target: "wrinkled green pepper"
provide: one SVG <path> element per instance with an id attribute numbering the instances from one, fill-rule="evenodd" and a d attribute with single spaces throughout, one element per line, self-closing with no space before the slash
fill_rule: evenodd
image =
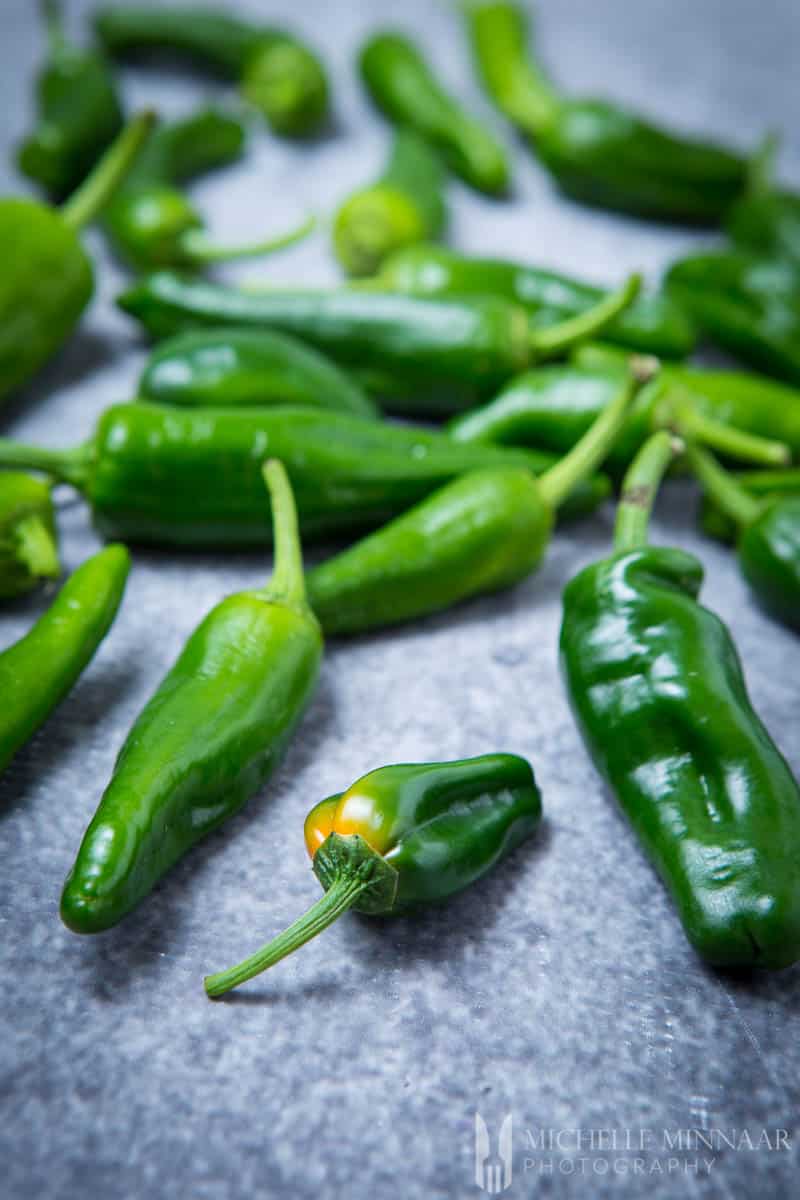
<path id="1" fill-rule="evenodd" d="M 48 57 L 36 80 L 36 126 L 17 148 L 17 160 L 20 170 L 46 190 L 53 200 L 62 200 L 80 184 L 123 127 L 123 112 L 111 70 L 103 56 L 96 51 L 80 49 L 67 41 L 63 32 L 60 0 L 41 0 L 40 5 L 47 28 L 49 48 Z"/>
<path id="2" fill-rule="evenodd" d="M 362 78 L 374 102 L 393 122 L 413 128 L 438 151 L 451 170 L 476 189 L 492 195 L 503 194 L 507 189 L 509 180 L 506 154 L 499 142 L 475 119 L 466 112 L 439 84 L 419 50 L 410 40 L 397 33 L 380 33 L 370 38 L 361 50 L 359 63 Z"/>
<path id="3" fill-rule="evenodd" d="M 244 97 L 260 111 L 275 133 L 297 138 L 316 132 L 328 117 L 328 83 L 319 58 L 298 39 L 281 30 L 251 25 L 212 8 L 174 7 L 162 3 L 146 5 L 134 4 L 99 8 L 94 17 L 94 29 L 107 52 L 121 59 L 152 52 L 182 57 L 237 82 Z"/>
<path id="4" fill-rule="evenodd" d="M 0 691 L 3 701 L 0 717 L 0 772 L 4 769 L 16 753 L 29 739 L 71 689 L 91 659 L 112 624 L 121 600 L 130 565 L 129 553 L 122 545 L 111 545 L 83 563 L 66 581 L 50 607 L 21 640 L 0 653 Z"/>
<path id="5" fill-rule="evenodd" d="M 474 883 L 535 832 L 541 820 L 541 798 L 530 763 L 516 755 L 496 753 L 454 762 L 391 765 L 373 770 L 342 792 L 317 803 L 306 818 L 304 834 L 313 869 L 326 892 L 310 910 L 261 950 L 234 967 L 205 978 L 207 995 L 217 998 L 267 969 L 316 936 L 351 908 L 367 914 L 395 914 L 446 898 Z"/>
<path id="6" fill-rule="evenodd" d="M 84 837 L 61 895 L 62 921 L 75 933 L 92 934 L 117 924 L 196 842 L 234 815 L 273 773 L 315 689 L 323 648 L 319 627 L 305 600 L 302 557 L 291 488 L 281 464 L 273 459 L 265 469 L 272 506 L 276 552 L 273 575 L 266 588 L 230 595 L 211 610 L 189 638 L 179 658 L 135 722 L 117 758 L 112 777 Z"/>
<path id="7" fill-rule="evenodd" d="M 611 556 L 584 569 L 566 586 L 561 637 L 561 660 L 570 701 L 588 749 L 672 896 L 689 940 L 704 960 L 718 967 L 785 967 L 800 958 L 800 792 L 787 764 L 752 707 L 731 635 L 718 617 L 697 602 L 704 572 L 698 560 L 680 549 L 649 546 L 646 526 L 655 491 L 673 453 L 670 436 L 659 432 L 640 451 L 625 480 Z"/>
<path id="8" fill-rule="evenodd" d="M 49 484 L 22 472 L 0 471 L 0 600 L 13 598 L 32 590 L 44 580 L 57 578 L 60 572 L 53 504 Z"/>
<path id="9" fill-rule="evenodd" d="M 539 158 L 565 193 L 580 202 L 655 219 L 701 224 L 718 224 L 746 185 L 747 163 L 742 156 L 713 144 L 673 134 L 642 119 L 617 104 L 594 98 L 569 98 L 557 93 L 528 52 L 524 13 L 519 5 L 491 0 L 466 0 L 463 6 L 477 69 L 486 89 L 500 110 L 532 140 Z"/>

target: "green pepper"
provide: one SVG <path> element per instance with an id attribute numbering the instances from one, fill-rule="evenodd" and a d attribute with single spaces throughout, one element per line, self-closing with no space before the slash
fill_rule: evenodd
<path id="1" fill-rule="evenodd" d="M 516 755 L 496 753 L 454 762 L 390 765 L 370 771 L 343 792 L 323 800 L 312 809 L 305 822 L 305 839 L 314 872 L 326 892 L 307 913 L 262 949 L 235 967 L 205 978 L 205 989 L 210 998 L 218 997 L 266 970 L 320 933 L 349 909 L 371 914 L 395 914 L 446 898 L 477 881 L 537 830 L 541 817 L 541 798 L 530 763 Z"/>
<path id="2" fill-rule="evenodd" d="M 435 299 L 361 291 L 357 289 L 319 290 L 274 289 L 249 292 L 162 271 L 144 278 L 117 299 L 120 307 L 140 321 L 151 336 L 164 337 L 190 327 L 227 324 L 281 330 L 306 340 L 364 379 L 389 407 L 405 413 L 445 414 L 461 410 L 494 389 L 536 359 L 557 356 L 616 317 L 634 298 L 640 282 L 637 276 L 592 309 L 546 330 L 532 330 L 524 308 L 499 297 L 481 296 Z"/>
<path id="3" fill-rule="evenodd" d="M 588 749 L 672 896 L 689 940 L 704 959 L 715 966 L 785 967 L 800 958 L 800 792 L 787 764 L 752 707 L 732 637 L 717 616 L 697 602 L 704 572 L 699 560 L 679 549 L 647 544 L 648 517 L 658 483 L 675 450 L 664 432 L 655 435 L 638 454 L 625 479 L 611 556 L 584 569 L 566 586 L 561 637 L 561 660 L 571 704 Z"/>
<path id="4" fill-rule="evenodd" d="M 102 536 L 175 546 L 256 546 L 269 541 L 268 505 L 259 466 L 267 452 L 283 459 L 295 489 L 303 536 L 322 538 L 351 533 L 381 524 L 456 476 L 484 466 L 514 466 L 537 472 L 553 464 L 552 456 L 539 452 L 488 446 L 459 446 L 443 433 L 312 408 L 224 409 L 181 409 L 139 402 L 111 407 L 101 416 L 92 440 L 68 450 L 43 449 L 0 438 L 0 466 L 29 466 L 73 485 L 84 494 L 92 508 L 94 524 Z M 575 505 L 592 505 L 607 494 L 608 482 L 602 478 L 587 481 L 572 499 Z"/>
<path id="5" fill-rule="evenodd" d="M 374 102 L 395 123 L 413 128 L 439 152 L 451 170 L 476 189 L 492 195 L 503 194 L 508 188 L 508 166 L 505 152 L 497 140 L 475 119 L 468 114 L 439 84 L 419 50 L 410 40 L 396 33 L 380 33 L 370 38 L 362 48 L 359 61 L 361 76 Z"/>
<path id="6" fill-rule="evenodd" d="M 784 470 L 753 470 L 736 472 L 733 478 L 736 484 L 752 497 L 763 500 L 781 498 L 800 495 L 800 471 L 796 468 L 788 468 Z M 736 541 L 737 523 L 716 504 L 708 492 L 704 492 L 700 509 L 700 526 L 706 535 L 721 541 L 730 543 Z"/>
<path id="7" fill-rule="evenodd" d="M 304 43 L 282 30 L 261 27 L 237 19 L 215 9 L 173 6 L 163 4 L 106 6 L 95 12 L 94 29 L 108 53 L 123 58 L 154 51 L 184 57 L 238 83 L 245 98 L 261 112 L 275 133 L 301 138 L 317 131 L 328 116 L 328 84 L 321 62 Z"/>
<path id="8" fill-rule="evenodd" d="M 273 576 L 265 588 L 230 595 L 214 607 L 190 636 L 177 661 L 136 720 L 118 756 L 111 779 L 83 839 L 61 895 L 61 919 L 74 933 L 91 934 L 113 927 L 151 891 L 158 881 L 196 842 L 234 815 L 273 773 L 313 693 L 324 648 L 319 627 L 305 600 L 302 557 L 291 488 L 281 463 L 272 459 L 264 469 L 272 506 L 276 552 Z"/>
<path id="9" fill-rule="evenodd" d="M 380 267 L 386 257 L 399 248 L 440 236 L 446 221 L 443 169 L 436 153 L 412 128 L 400 127 L 395 132 L 390 156 L 380 176 L 374 183 L 351 194 L 339 209 L 334 220 L 333 239 L 336 255 L 345 271 L 354 276 L 371 275 Z"/>
<path id="10" fill-rule="evenodd" d="M 767 373 L 800 386 L 800 267 L 786 260 L 757 258 L 739 251 L 732 250 L 690 256 L 672 265 L 665 280 L 668 290 L 686 310 L 700 329 L 719 345 L 744 361 Z"/>
<path id="11" fill-rule="evenodd" d="M 773 135 L 769 135 L 751 162 L 747 189 L 731 209 L 726 222 L 727 233 L 738 248 L 761 256 L 787 260 L 800 267 L 800 194 L 775 187 L 773 182 L 775 159 L 779 140 Z"/>
<path id="12" fill-rule="evenodd" d="M 6 262 L 0 281 L 0 402 L 10 393 L 20 388 L 51 358 L 72 333 L 91 296 L 93 285 L 92 265 L 81 243 L 79 232 L 101 210 L 123 178 L 153 122 L 152 114 L 146 112 L 134 120 L 113 144 L 91 174 L 60 210 L 26 198 L 7 197 L 0 199 L 0 242 L 5 248 Z"/>
<path id="13" fill-rule="evenodd" d="M 536 325 L 544 326 L 582 314 L 601 301 L 607 293 L 602 289 L 553 271 L 506 260 L 467 257 L 445 247 L 430 245 L 414 245 L 395 252 L 382 265 L 374 284 L 390 290 L 419 295 L 440 296 L 491 293 L 523 305 Z M 696 339 L 693 328 L 680 308 L 664 293 L 639 297 L 603 330 L 603 340 L 637 351 L 652 353 L 664 358 L 683 358 L 693 351 Z"/>
<path id="14" fill-rule="evenodd" d="M 121 600 L 130 565 L 129 554 L 122 545 L 111 545 L 83 563 L 64 584 L 53 603 L 21 640 L 0 653 L 0 694 L 3 698 L 0 720 L 0 770 L 4 769 L 16 753 L 29 739 L 71 689 L 91 659 L 112 624 Z"/>
<path id="15" fill-rule="evenodd" d="M 104 224 L 116 253 L 138 268 L 173 266 L 187 268 L 269 253 L 302 238 L 310 231 L 314 221 L 308 219 L 290 232 L 251 244 L 223 247 L 213 244 L 206 236 L 200 214 L 176 186 L 209 170 L 239 160 L 246 140 L 241 120 L 212 108 L 205 108 L 186 118 L 160 126 L 141 149 L 128 174 L 106 211 Z"/>
<path id="16" fill-rule="evenodd" d="M 645 370 L 637 379 L 631 375 L 568 455 L 537 478 L 516 467 L 492 467 L 460 476 L 379 530 L 308 572 L 307 584 L 310 601 L 326 633 L 350 634 L 407 620 L 443 609 L 473 596 L 513 586 L 537 568 L 547 548 L 558 506 L 599 466 L 618 437 L 637 390 L 648 377 Z"/>
<path id="17" fill-rule="evenodd" d="M 139 398 L 157 403 L 203 407 L 265 407 L 276 404 L 314 407 L 376 418 L 378 410 L 357 381 L 316 350 L 289 335 L 267 330 L 224 327 L 190 331 L 163 342 L 151 353 L 139 381 Z"/>
<path id="18" fill-rule="evenodd" d="M 34 589 L 42 580 L 57 578 L 60 572 L 54 514 L 50 487 L 42 481 L 25 473 L 0 471 L 0 599 L 12 598 Z"/>
<path id="19" fill-rule="evenodd" d="M 500 110 L 533 141 L 537 155 L 563 192 L 580 202 L 655 219 L 701 224 L 718 224 L 744 188 L 747 176 L 746 159 L 717 145 L 676 135 L 646 121 L 618 105 L 596 98 L 570 98 L 560 95 L 548 82 L 526 48 L 525 18 L 520 5 L 493 0 L 468 0 L 463 6 L 476 64 L 484 86 Z"/>
<path id="20" fill-rule="evenodd" d="M 64 36 L 59 0 L 39 0 L 46 24 L 49 47 L 48 59 L 36 79 L 37 120 L 35 128 L 18 147 L 17 162 L 21 171 L 44 188 L 56 200 L 62 199 L 79 185 L 123 127 L 123 113 L 113 77 L 105 58 L 94 50 L 82 50 L 69 43 Z"/>

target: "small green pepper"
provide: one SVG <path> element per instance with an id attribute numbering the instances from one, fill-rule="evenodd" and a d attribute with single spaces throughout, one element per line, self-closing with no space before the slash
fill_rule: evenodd
<path id="1" fill-rule="evenodd" d="M 784 470 L 760 470 L 738 471 L 732 477 L 737 485 L 749 495 L 760 500 L 774 499 L 800 495 L 800 469 L 788 468 Z M 715 503 L 708 492 L 704 492 L 700 508 L 700 526 L 705 534 L 720 541 L 730 543 L 736 541 L 737 523 Z"/>
<path id="2" fill-rule="evenodd" d="M 506 260 L 467 257 L 447 248 L 433 245 L 414 245 L 395 252 L 383 263 L 374 283 L 389 290 L 425 296 L 441 296 L 491 293 L 522 305 L 528 310 L 535 325 L 546 326 L 584 313 L 602 301 L 607 292 L 600 288 L 553 271 Z M 636 351 L 655 354 L 664 358 L 683 358 L 692 352 L 696 341 L 694 330 L 681 309 L 666 295 L 660 293 L 639 297 L 603 330 L 604 340 Z"/>
<path id="3" fill-rule="evenodd" d="M 444 193 L 444 173 L 438 156 L 425 140 L 411 129 L 402 126 L 395 131 L 390 157 L 380 176 L 374 183 L 355 192 L 347 198 L 336 214 L 333 231 L 334 250 L 344 270 L 352 276 L 372 275 L 392 252 L 401 247 L 438 237 L 444 228 L 447 214 Z"/>
<path id="4" fill-rule="evenodd" d="M 215 9 L 134 4 L 99 8 L 94 17 L 95 31 L 108 53 L 123 59 L 147 51 L 181 56 L 237 82 L 244 97 L 260 111 L 276 134 L 302 138 L 318 130 L 328 116 L 328 84 L 320 60 L 299 40 L 283 31 L 246 23 Z"/>
<path id="5" fill-rule="evenodd" d="M 719 146 L 670 133 L 634 115 L 622 107 L 600 99 L 563 97 L 552 87 L 527 51 L 524 13 L 519 5 L 495 0 L 466 0 L 463 6 L 477 68 L 488 93 L 504 114 L 532 140 L 539 158 L 565 193 L 581 202 L 656 219 L 701 224 L 718 224 L 746 185 L 747 163 L 743 157 Z"/>
<path id="6" fill-rule="evenodd" d="M 773 135 L 766 138 L 760 151 L 751 162 L 747 189 L 730 211 L 726 223 L 727 232 L 737 247 L 760 256 L 787 260 L 800 267 L 800 194 L 774 186 L 774 161 L 778 147 L 778 139 Z"/>
<path id="7" fill-rule="evenodd" d="M 544 330 L 532 330 L 525 309 L 500 297 L 478 296 L 435 299 L 361 291 L 357 289 L 317 290 L 280 289 L 245 291 L 164 271 L 144 278 L 118 298 L 119 306 L 138 320 L 153 337 L 164 337 L 190 327 L 232 325 L 281 330 L 306 340 L 347 368 L 354 369 L 386 406 L 404 413 L 444 414 L 459 411 L 493 390 L 535 360 L 558 356 L 614 319 L 635 298 L 640 282 L 637 275 L 591 310 Z"/>
<path id="8" fill-rule="evenodd" d="M 307 406 L 376 418 L 379 412 L 357 381 L 316 350 L 289 335 L 268 330 L 228 327 L 190 331 L 162 342 L 150 355 L 139 381 L 138 398 L 156 403 L 203 407 L 267 407 L 271 405 Z"/>
<path id="9" fill-rule="evenodd" d="M 316 936 L 351 908 L 367 914 L 394 914 L 446 898 L 474 883 L 536 831 L 541 819 L 541 797 L 529 762 L 515 755 L 498 753 L 452 762 L 391 765 L 372 770 L 345 790 L 318 803 L 306 818 L 304 833 L 313 870 L 326 892 L 308 912 L 258 952 L 236 966 L 204 979 L 207 996 L 216 998 L 256 976 Z"/>
<path id="10" fill-rule="evenodd" d="M 49 46 L 48 58 L 36 81 L 37 122 L 35 128 L 18 147 L 17 160 L 21 171 L 44 188 L 53 199 L 61 200 L 78 186 L 123 127 L 123 113 L 112 74 L 104 57 L 95 51 L 79 49 L 68 42 L 64 35 L 59 0 L 39 0 L 46 24 Z"/>
<path id="11" fill-rule="evenodd" d="M 179 658 L 135 722 L 117 758 L 111 780 L 84 837 L 61 895 L 61 918 L 74 933 L 93 934 L 115 925 L 151 891 L 162 875 L 200 839 L 234 815 L 273 773 L 314 691 L 324 648 L 319 627 L 305 600 L 302 557 L 290 484 L 281 464 L 272 459 L 263 471 L 270 491 L 276 552 L 273 575 L 266 588 L 230 595 L 209 612 L 190 637 Z"/>
<path id="12" fill-rule="evenodd" d="M 614 791 L 637 836 L 672 895 L 689 940 L 704 959 L 715 966 L 785 967 L 800 958 L 800 792 L 787 764 L 752 707 L 735 647 L 723 622 L 696 600 L 704 577 L 700 561 L 679 549 L 649 546 L 647 539 L 648 518 L 658 484 L 676 449 L 663 431 L 647 442 L 628 471 L 618 511 L 613 555 L 582 570 L 565 588 L 560 659 L 571 703 L 589 752 Z"/>
<path id="13" fill-rule="evenodd" d="M 0 653 L 0 694 L 3 698 L 0 720 L 0 772 L 4 769 L 16 753 L 29 739 L 71 689 L 91 659 L 112 624 L 121 600 L 130 565 L 129 553 L 122 545 L 111 545 L 83 563 L 66 581 L 53 603 L 21 640 Z"/>
<path id="14" fill-rule="evenodd" d="M 25 473 L 0 471 L 0 600 L 16 597 L 35 588 L 42 580 L 57 578 L 60 572 L 54 514 L 50 487 L 42 481 Z"/>
<path id="15" fill-rule="evenodd" d="M 359 61 L 362 78 L 373 100 L 392 121 L 415 130 L 439 151 L 450 168 L 466 182 L 478 190 L 494 195 L 504 193 L 508 186 L 508 166 L 505 152 L 497 140 L 442 89 L 419 50 L 409 39 L 394 33 L 380 33 L 370 38 L 362 48 Z"/>
<path id="16" fill-rule="evenodd" d="M 152 125 L 154 116 L 147 112 L 134 119 L 107 152 L 90 175 L 60 210 L 26 198 L 7 197 L 0 199 L 0 242 L 5 248 L 5 264 L 0 281 L 0 401 L 24 385 L 70 336 L 92 295 L 94 270 L 79 237 L 81 229 L 103 208 L 123 178 Z"/>

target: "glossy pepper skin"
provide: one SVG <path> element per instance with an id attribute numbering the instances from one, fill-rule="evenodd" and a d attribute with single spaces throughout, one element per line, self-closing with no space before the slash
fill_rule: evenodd
<path id="1" fill-rule="evenodd" d="M 111 779 L 85 835 L 61 895 L 61 918 L 74 933 L 97 933 L 116 924 L 150 892 L 162 875 L 200 839 L 235 814 L 272 774 L 315 689 L 323 648 L 319 627 L 305 601 L 300 548 L 290 486 L 281 465 L 274 460 L 267 468 L 275 528 L 276 564 L 272 580 L 263 590 L 233 594 L 214 607 L 192 634 L 176 662 L 134 724 L 118 756 Z"/>
<path id="2" fill-rule="evenodd" d="M 54 514 L 50 486 L 41 480 L 22 472 L 0 471 L 0 600 L 13 598 L 36 588 L 43 580 L 57 578 L 60 572 Z"/>
<path id="3" fill-rule="evenodd" d="M 586 312 L 607 294 L 603 289 L 559 273 L 514 261 L 466 256 L 446 247 L 425 244 L 409 246 L 392 254 L 383 262 L 375 282 L 390 290 L 431 297 L 491 293 L 522 305 L 527 309 L 534 323 L 545 326 Z M 691 323 L 675 302 L 662 293 L 639 297 L 603 330 L 603 339 L 612 344 L 669 359 L 687 357 L 694 348 L 696 337 Z"/>
<path id="4" fill-rule="evenodd" d="M 24 174 L 42 187 L 56 201 L 63 199 L 79 185 L 123 127 L 123 113 L 113 76 L 105 57 L 93 50 L 83 50 L 73 45 L 64 38 L 59 0 L 42 0 L 40 6 L 47 26 L 49 47 L 48 57 L 36 80 L 36 125 L 17 148 L 17 164 Z"/>
<path id="5" fill-rule="evenodd" d="M 366 417 L 378 417 L 378 410 L 357 382 L 322 354 L 292 336 L 268 330 L 224 327 L 189 331 L 160 343 L 151 353 L 139 381 L 138 398 L 156 403 L 195 407 L 267 407 L 271 405 L 288 405 L 321 408 Z"/>
<path id="6" fill-rule="evenodd" d="M 720 619 L 697 601 L 704 571 L 696 558 L 678 549 L 647 545 L 645 536 L 616 538 L 614 554 L 580 572 L 566 587 L 560 645 L 563 672 L 572 707 L 587 747 L 672 896 L 690 942 L 706 961 L 718 967 L 785 967 L 800 958 L 800 792 L 786 762 L 751 706 L 734 642 Z M 654 472 L 631 469 L 623 491 L 623 507 L 642 513 L 652 502 Z"/>
<path id="7" fill-rule="evenodd" d="M 446 482 L 474 468 L 496 465 L 521 467 L 534 472 L 552 465 L 553 457 L 532 451 L 485 446 L 459 446 L 442 433 L 309 408 L 231 409 L 180 409 L 142 403 L 111 407 L 101 417 L 91 441 L 72 450 L 49 450 L 0 439 L 0 465 L 26 466 L 41 470 L 78 488 L 91 505 L 95 527 L 106 537 L 173 546 L 254 546 L 269 542 L 268 502 L 261 481 L 260 464 L 267 453 L 281 456 L 294 486 L 303 536 L 322 538 L 364 530 L 391 518 Z M 572 505 L 592 505 L 607 494 L 607 481 L 594 478 L 577 490 Z"/>
<path id="8" fill-rule="evenodd" d="M 133 5 L 101 7 L 94 16 L 94 28 L 107 53 L 120 58 L 155 52 L 182 57 L 237 82 L 245 98 L 261 112 L 275 133 L 291 137 L 302 137 L 316 132 L 326 119 L 328 110 L 328 85 L 323 66 L 311 50 L 298 39 L 281 30 L 265 28 L 238 20 L 212 8 L 174 7 L 167 4 Z"/>
<path id="9" fill-rule="evenodd" d="M 536 831 L 541 819 L 541 797 L 529 762 L 515 755 L 498 753 L 452 762 L 391 765 L 371 771 L 342 792 L 318 803 L 306 818 L 304 834 L 314 871 L 326 893 L 299 921 L 242 964 L 205 979 L 206 994 L 214 998 L 245 982 L 294 951 L 351 908 L 369 914 L 394 914 L 445 899 L 474 883 Z"/>
<path id="10" fill-rule="evenodd" d="M 248 292 L 203 280 L 185 278 L 169 272 L 160 272 L 142 279 L 118 298 L 119 307 L 137 319 L 152 337 L 162 338 L 188 328 L 230 324 L 258 329 L 277 329 L 307 341 L 359 376 L 386 406 L 407 414 L 447 414 L 459 411 L 493 390 L 537 358 L 553 357 L 605 326 L 634 299 L 640 281 L 637 276 L 590 311 L 546 330 L 532 331 L 525 309 L 500 297 L 478 296 L 438 299 L 345 289 L 319 290 L 274 289 Z"/>
<path id="11" fill-rule="evenodd" d="M 391 151 L 387 162 L 377 181 L 349 195 L 336 213 L 333 231 L 334 250 L 343 269 L 351 276 L 368 276 L 377 271 L 387 257 L 399 248 L 438 237 L 446 224 L 445 181 L 443 167 L 436 153 L 421 136 L 409 128 L 400 126 L 394 133 Z"/>
<path id="12" fill-rule="evenodd" d="M 130 565 L 129 552 L 121 545 L 111 545 L 83 563 L 66 581 L 50 607 L 21 640 L 0 653 L 0 694 L 4 698 L 0 720 L 0 770 L 4 769 L 15 754 L 29 739 L 71 689 L 91 659 L 112 624 L 122 597 Z"/>
<path id="13" fill-rule="evenodd" d="M 502 194 L 507 190 L 509 173 L 505 152 L 492 135 L 441 88 L 417 47 L 408 39 L 399 34 L 387 32 L 375 35 L 366 42 L 361 51 L 359 62 L 361 76 L 374 102 L 395 123 L 411 127 L 435 147 L 452 170 L 474 188 L 492 195 Z"/>
<path id="14" fill-rule="evenodd" d="M 643 120 L 621 106 L 601 99 L 563 97 L 553 88 L 527 50 L 527 32 L 521 6 L 492 0 L 468 0 L 463 7 L 477 70 L 488 93 L 503 113 L 532 140 L 537 155 L 563 192 L 582 203 L 656 219 L 703 225 L 719 223 L 745 186 L 748 166 L 741 156 L 714 144 L 674 134 Z"/>

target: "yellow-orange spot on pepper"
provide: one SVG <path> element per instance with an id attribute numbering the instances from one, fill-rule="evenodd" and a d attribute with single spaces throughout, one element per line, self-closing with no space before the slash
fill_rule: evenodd
<path id="1" fill-rule="evenodd" d="M 337 795 L 328 798 L 320 802 L 309 812 L 304 824 L 304 834 L 307 851 L 312 859 L 319 848 L 333 830 L 336 811 L 341 797 Z"/>

